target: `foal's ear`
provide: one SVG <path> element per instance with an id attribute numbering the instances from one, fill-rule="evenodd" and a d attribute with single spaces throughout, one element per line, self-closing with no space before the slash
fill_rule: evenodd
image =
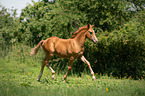
<path id="1" fill-rule="evenodd" d="M 90 24 L 88 22 L 87 28 L 89 29 L 90 28 Z"/>
<path id="2" fill-rule="evenodd" d="M 96 26 L 94 25 L 96 24 L 92 25 L 92 27 Z"/>

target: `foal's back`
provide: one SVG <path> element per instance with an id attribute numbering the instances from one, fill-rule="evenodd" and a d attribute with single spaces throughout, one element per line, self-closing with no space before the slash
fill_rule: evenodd
<path id="1" fill-rule="evenodd" d="M 44 51 L 48 53 L 45 54 L 55 53 L 57 56 L 65 58 L 69 58 L 74 55 L 76 55 L 76 57 L 78 53 L 79 55 L 79 51 L 80 52 L 82 48 L 79 47 L 77 43 L 74 39 L 63 39 L 56 37 L 51 37 L 47 39 L 46 39 L 42 45 Z"/>

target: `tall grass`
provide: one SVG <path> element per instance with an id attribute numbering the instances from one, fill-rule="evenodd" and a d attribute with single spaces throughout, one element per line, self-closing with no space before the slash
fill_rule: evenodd
<path id="1" fill-rule="evenodd" d="M 101 74 L 96 74 L 97 81 L 93 81 L 91 80 L 91 76 L 86 74 L 82 74 L 81 76 L 74 74 L 69 75 L 68 79 L 67 80 L 67 84 L 62 82 L 64 74 L 67 70 L 63 69 L 66 71 L 60 73 L 57 71 L 56 75 L 54 80 L 51 80 L 51 71 L 46 68 L 44 69 L 44 73 L 41 79 L 41 82 L 37 82 L 37 80 L 36 80 L 40 70 L 41 63 L 43 56 L 43 52 L 40 51 L 35 57 L 30 57 L 29 53 L 30 53 L 31 48 L 28 46 L 21 44 L 17 44 L 13 46 L 12 46 L 10 50 L 5 57 L 0 57 L 0 92 L 1 96 L 43 96 L 41 95 L 48 96 L 58 96 L 56 95 L 63 96 L 81 96 L 79 95 L 86 96 L 133 96 L 144 96 L 145 94 L 145 82 L 142 78 L 142 80 L 134 80 L 122 78 L 115 79 L 117 78 L 111 76 L 109 77 L 106 75 L 102 76 Z M 3 52 L 1 49 L 1 53 Z M 56 62 L 51 62 L 53 63 L 57 62 L 55 61 Z"/>

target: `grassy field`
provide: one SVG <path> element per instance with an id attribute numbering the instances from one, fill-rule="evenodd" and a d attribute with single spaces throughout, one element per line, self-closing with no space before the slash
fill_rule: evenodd
<path id="1" fill-rule="evenodd" d="M 142 80 L 134 80 L 123 78 L 122 79 L 113 77 L 109 77 L 106 75 L 103 76 L 99 74 L 96 74 L 96 81 L 92 81 L 91 79 L 91 75 L 84 74 L 80 77 L 74 74 L 69 75 L 67 79 L 67 83 L 63 83 L 63 77 L 66 71 L 59 74 L 57 72 L 54 80 L 51 80 L 51 73 L 49 69 L 47 68 L 44 69 L 44 73 L 41 79 L 41 82 L 37 82 L 37 78 L 40 70 L 42 55 L 41 51 L 36 57 L 30 57 L 29 54 L 31 48 L 30 48 L 26 46 L 13 46 L 12 51 L 7 54 L 7 56 L 1 57 L 0 60 L 0 96 L 145 96 L 145 82 L 142 78 Z M 1 53 L 4 52 L 1 49 Z"/>

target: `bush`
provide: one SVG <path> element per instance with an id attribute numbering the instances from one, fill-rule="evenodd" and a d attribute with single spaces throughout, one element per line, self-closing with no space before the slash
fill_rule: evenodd
<path id="1" fill-rule="evenodd" d="M 91 61 L 91 65 L 92 65 L 95 72 L 98 73 L 103 73 L 101 74 L 107 73 L 108 75 L 112 74 L 114 76 L 125 77 L 123 76 L 131 77 L 136 79 L 138 78 L 142 78 L 145 74 L 144 70 L 145 70 L 145 29 L 143 21 L 141 24 L 140 20 L 141 18 L 139 19 L 134 19 L 125 24 L 124 25 L 120 30 L 115 30 L 110 33 L 109 33 L 106 31 L 98 36 L 99 42 L 97 45 L 91 46 L 90 42 L 87 42 L 86 45 L 85 56 L 88 57 L 88 60 Z M 145 17 L 143 16 L 145 15 L 141 16 L 139 17 Z M 135 16 L 136 17 L 138 14 Z"/>

